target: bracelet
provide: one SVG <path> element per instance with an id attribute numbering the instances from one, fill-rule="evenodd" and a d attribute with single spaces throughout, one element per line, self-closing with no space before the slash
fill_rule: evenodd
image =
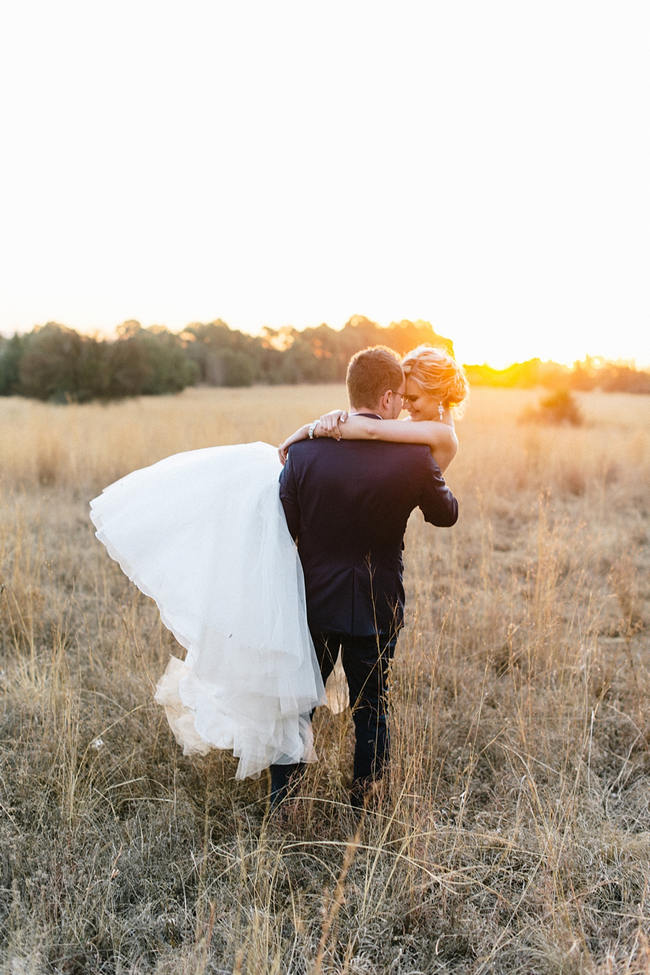
<path id="1" fill-rule="evenodd" d="M 308 435 L 310 440 L 314 440 L 315 430 L 319 421 L 317 420 L 309 424 L 308 431 Z"/>

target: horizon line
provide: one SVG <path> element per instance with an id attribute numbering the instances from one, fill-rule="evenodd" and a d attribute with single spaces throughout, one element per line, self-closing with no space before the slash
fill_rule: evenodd
<path id="1" fill-rule="evenodd" d="M 207 321 L 191 321 L 177 329 L 158 322 L 146 325 L 136 318 L 127 318 L 110 327 L 81 328 L 69 325 L 51 318 L 42 323 L 33 324 L 30 328 L 15 328 L 11 332 L 0 326 L 0 338 L 10 339 L 17 335 L 25 335 L 49 325 L 56 325 L 87 336 L 111 341 L 117 339 L 117 330 L 120 326 L 131 322 L 136 323 L 144 330 L 155 328 L 162 328 L 176 335 L 180 335 L 194 325 L 220 323 L 232 331 L 260 338 L 265 328 L 272 331 L 293 330 L 300 332 L 324 326 L 337 332 L 341 331 L 355 319 L 364 319 L 381 329 L 387 329 L 404 321 L 414 325 L 428 325 L 436 336 L 456 344 L 454 339 L 437 331 L 436 327 L 426 319 L 396 319 L 384 325 L 362 314 L 352 314 L 342 326 L 337 327 L 324 321 L 316 325 L 305 325 L 301 327 L 289 324 L 279 326 L 265 325 L 258 326 L 255 330 L 233 326 L 218 316 Z M 578 364 L 592 360 L 597 363 L 626 366 L 642 372 L 650 370 L 650 360 L 646 363 L 640 363 L 635 356 L 625 356 L 611 357 L 601 353 L 585 352 L 581 359 L 574 358 L 570 361 L 566 359 L 544 358 L 537 354 L 511 360 L 505 365 L 494 365 L 487 360 L 479 361 L 465 361 L 461 363 L 464 368 L 487 368 L 497 372 L 503 372 L 516 366 L 525 364 L 536 360 L 544 364 L 552 364 L 572 369 Z"/>

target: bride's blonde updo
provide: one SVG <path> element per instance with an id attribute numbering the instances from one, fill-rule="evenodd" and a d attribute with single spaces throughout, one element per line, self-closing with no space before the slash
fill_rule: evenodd
<path id="1" fill-rule="evenodd" d="M 469 385 L 462 366 L 458 363 L 443 349 L 424 344 L 417 347 L 406 354 L 401 362 L 405 376 L 415 381 L 425 393 L 447 408 L 461 406 L 469 392 Z"/>

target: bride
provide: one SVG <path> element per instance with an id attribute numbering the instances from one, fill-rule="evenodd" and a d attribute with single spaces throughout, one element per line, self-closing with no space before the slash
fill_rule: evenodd
<path id="1" fill-rule="evenodd" d="M 255 776 L 270 765 L 315 760 L 309 715 L 315 706 L 327 700 L 308 628 L 302 570 L 294 542 L 289 533 L 279 496 L 278 476 L 290 445 L 303 437 L 331 436 L 340 439 L 376 439 L 429 445 L 442 471 L 447 467 L 458 449 L 451 409 L 464 401 L 468 388 L 462 368 L 442 350 L 421 345 L 402 360 L 406 381 L 403 403 L 410 416 L 405 420 L 375 420 L 336 410 L 294 432 L 278 449 L 262 442 L 214 447 L 180 453 L 132 473 L 106 488 L 90 505 L 97 538 L 141 591 L 155 600 L 163 622 L 187 652 L 184 662 L 173 656 L 156 689 L 155 700 L 165 707 L 169 724 L 184 753 L 204 753 L 213 748 L 230 749 L 239 760 L 236 778 Z"/>

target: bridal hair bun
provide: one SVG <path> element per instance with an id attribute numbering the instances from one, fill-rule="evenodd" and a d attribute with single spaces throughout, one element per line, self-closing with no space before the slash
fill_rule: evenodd
<path id="1" fill-rule="evenodd" d="M 442 348 L 425 345 L 421 345 L 406 354 L 402 361 L 402 366 L 406 377 L 412 379 L 420 385 L 425 393 L 439 401 L 445 407 L 459 407 L 467 398 L 469 391 L 469 385 L 462 366 Z"/>

